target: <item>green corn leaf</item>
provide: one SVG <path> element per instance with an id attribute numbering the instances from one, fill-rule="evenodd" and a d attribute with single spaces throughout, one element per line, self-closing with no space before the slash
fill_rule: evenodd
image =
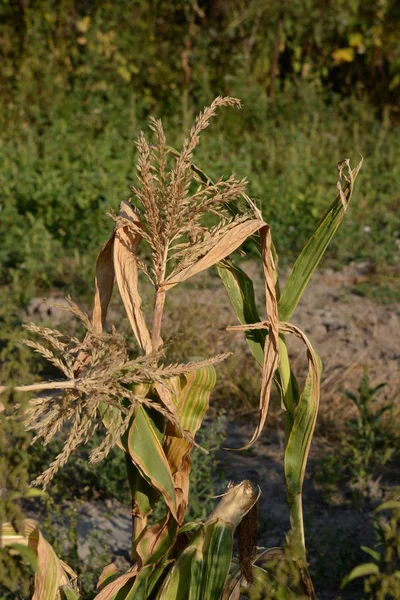
<path id="1" fill-rule="evenodd" d="M 167 572 L 175 561 L 174 559 L 170 559 L 162 562 L 156 566 L 152 574 L 149 579 L 148 590 L 148 597 L 153 597 L 157 592 L 160 588 L 164 579 L 167 574 Z"/>
<path id="2" fill-rule="evenodd" d="M 203 569 L 202 574 L 203 578 L 202 593 L 196 600 L 201 600 L 201 598 L 213 598 L 218 599 L 222 597 L 223 592 L 228 575 L 231 563 L 233 543 L 233 527 L 219 520 L 214 524 L 207 525 L 206 539 L 209 538 L 206 553 L 206 560 L 203 564 Z M 207 530 L 211 527 L 211 535 Z"/>
<path id="3" fill-rule="evenodd" d="M 144 565 L 155 563 L 165 556 L 173 545 L 178 532 L 178 523 L 176 519 L 171 517 L 171 513 L 168 513 L 162 521 L 155 524 L 145 530 L 137 541 L 136 547 L 136 551 L 141 560 Z"/>
<path id="4" fill-rule="evenodd" d="M 373 575 L 379 575 L 379 567 L 374 563 L 365 563 L 354 568 L 346 578 L 342 581 L 342 588 L 346 586 L 350 582 L 358 578 Z"/>
<path id="5" fill-rule="evenodd" d="M 115 578 L 113 576 L 102 578 L 103 574 L 99 577 L 103 582 L 101 589 L 94 599 L 95 600 L 126 600 L 127 596 L 132 588 L 136 579 L 138 568 L 136 564 L 134 567 L 127 572 Z M 109 564 L 106 569 L 110 568 L 110 575 L 111 573 L 111 567 Z"/>
<path id="6" fill-rule="evenodd" d="M 118 569 L 114 563 L 110 563 L 104 567 L 99 577 L 97 584 L 97 590 L 100 591 L 107 585 L 118 578 L 120 574 L 119 573 Z"/>
<path id="7" fill-rule="evenodd" d="M 139 470 L 134 463 L 129 453 L 125 452 L 126 463 L 128 479 L 132 499 L 134 499 L 136 512 L 142 516 L 148 516 L 152 511 L 154 506 L 160 495 L 157 489 L 150 484 L 141 474 Z M 146 409 L 146 412 L 154 425 L 154 430 L 161 445 L 164 437 L 165 422 L 164 418 L 158 411 Z M 135 392 L 136 394 L 139 386 L 135 386 Z M 142 392 L 149 392 L 148 387 Z"/>
<path id="8" fill-rule="evenodd" d="M 148 583 L 149 578 L 153 570 L 153 566 L 149 566 L 144 568 L 140 570 L 133 583 L 129 583 L 121 589 L 116 598 L 116 600 L 146 600 L 148 597 L 147 591 Z"/>
<path id="9" fill-rule="evenodd" d="M 61 600 L 80 600 L 81 596 L 79 592 L 71 587 L 72 586 L 63 586 L 60 596 L 61 596 Z"/>
<path id="10" fill-rule="evenodd" d="M 241 324 L 249 324 L 256 323 L 260 321 L 255 301 L 254 287 L 252 281 L 245 272 L 231 261 L 226 260 L 217 264 L 217 271 L 227 291 L 230 301 L 238 319 Z M 261 330 L 251 330 L 245 332 L 246 338 L 250 349 L 259 364 L 262 365 L 264 360 L 264 347 L 266 332 Z"/>
<path id="11" fill-rule="evenodd" d="M 305 553 L 305 545 L 303 524 L 301 495 L 307 461 L 310 447 L 315 427 L 319 405 L 320 393 L 320 383 L 322 368 L 321 361 L 306 337 L 299 329 L 292 325 L 281 323 L 282 330 L 295 335 L 301 339 L 307 347 L 308 361 L 308 374 L 301 394 L 293 424 L 286 445 L 284 463 L 285 475 L 292 526 L 299 538 Z"/>
<path id="12" fill-rule="evenodd" d="M 322 219 L 316 230 L 300 254 L 295 263 L 287 281 L 278 304 L 280 321 L 289 321 L 311 277 L 321 260 L 343 217 L 346 210 L 339 193 Z M 347 202 L 346 209 L 351 199 L 351 191 L 349 183 L 343 192 Z M 362 165 L 362 160 L 352 172 L 354 181 L 355 180 Z"/>
<path id="13" fill-rule="evenodd" d="M 254 287 L 252 281 L 245 272 L 232 262 L 226 260 L 217 265 L 218 273 L 227 291 L 230 301 L 238 319 L 241 324 L 252 324 L 260 321 L 255 301 Z M 279 338 L 280 354 L 280 362 L 279 367 L 275 374 L 274 378 L 280 393 L 283 407 L 292 415 L 299 398 L 297 382 L 295 377 L 290 368 L 287 349 L 282 333 Z M 262 366 L 264 359 L 264 347 L 267 330 L 253 329 L 244 332 L 250 349 L 257 362 Z"/>
<path id="14" fill-rule="evenodd" d="M 177 518 L 177 504 L 175 491 L 170 468 L 160 441 L 160 432 L 157 428 L 154 422 L 143 407 L 139 406 L 132 424 L 123 439 L 123 443 L 129 454 L 133 462 L 147 482 L 162 494 L 166 503 L 174 517 Z"/>
<path id="15" fill-rule="evenodd" d="M 159 593 L 157 596 L 157 600 L 188 600 L 189 595 L 192 561 L 198 550 L 194 547 L 189 547 L 184 550 L 172 568 Z"/>
<path id="16" fill-rule="evenodd" d="M 228 576 L 231 563 L 233 539 L 233 527 L 220 519 L 216 519 L 205 524 L 195 535 L 183 552 L 173 567 L 171 572 L 164 585 L 159 600 L 202 600 L 206 598 L 214 600 L 219 600 L 222 596 L 225 584 Z"/>

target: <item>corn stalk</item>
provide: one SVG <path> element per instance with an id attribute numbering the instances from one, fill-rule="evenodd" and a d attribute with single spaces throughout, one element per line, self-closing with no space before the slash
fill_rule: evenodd
<path id="1" fill-rule="evenodd" d="M 261 575 L 251 546 L 239 569 L 231 568 L 233 531 L 256 504 L 258 496 L 248 481 L 228 489 L 217 508 L 204 523 L 185 523 L 189 494 L 192 449 L 206 413 L 216 380 L 215 364 L 227 358 L 227 354 L 168 365 L 162 338 L 163 315 L 169 289 L 216 265 L 241 325 L 227 328 L 243 330 L 254 355 L 262 369 L 258 424 L 245 449 L 257 440 L 266 421 L 272 384 L 277 382 L 286 416 L 285 472 L 292 531 L 300 547 L 301 572 L 305 572 L 309 599 L 315 597 L 306 566 L 306 554 L 301 497 L 305 469 L 319 404 L 321 362 L 305 334 L 289 322 L 307 284 L 347 208 L 359 167 L 352 173 L 347 162 L 339 166 L 339 194 L 295 264 L 280 296 L 276 253 L 272 242 L 271 229 L 245 192 L 246 182 L 231 178 L 213 182 L 193 164 L 192 157 L 200 136 L 220 106 L 240 106 L 238 99 L 218 98 L 198 116 L 179 154 L 167 147 L 161 121 L 151 120 L 157 145 L 150 145 L 142 133 L 138 141 L 138 188 L 132 188 L 132 202 L 121 202 L 119 213 L 111 215 L 116 224 L 111 236 L 105 243 L 97 259 L 94 307 L 91 319 L 71 302 L 69 308 L 87 328 L 85 340 L 67 339 L 59 332 L 31 325 L 27 329 L 42 336 L 51 349 L 33 341 L 27 343 L 61 370 L 65 380 L 17 387 L 21 391 L 52 390 L 50 396 L 41 396 L 31 401 L 25 424 L 46 444 L 66 421 L 71 421 L 71 433 L 62 452 L 36 482 L 45 488 L 79 444 L 86 442 L 96 427 L 104 426 L 104 442 L 91 454 L 91 462 L 99 462 L 116 443 L 124 451 L 132 503 L 131 569 L 121 575 L 112 564 L 104 568 L 97 587 L 97 600 L 184 600 L 235 598 Z M 1 534 L 2 544 L 16 534 L 29 543 L 38 559 L 36 588 L 47 588 L 39 598 L 79 598 L 79 592 L 64 577 L 72 572 L 55 557 L 37 528 L 27 521 L 21 534 L 6 525 Z M 257 239 L 261 253 L 266 301 L 264 320 L 257 313 L 252 281 L 228 258 L 249 238 Z M 137 357 L 113 328 L 111 335 L 105 331 L 108 308 L 115 281 L 139 349 Z M 292 374 L 285 339 L 288 334 L 302 339 L 308 356 L 308 375 L 301 393 Z M 150 319 L 143 312 L 139 284 L 139 271 L 146 275 L 154 287 L 153 313 Z M 149 526 L 148 519 L 157 501 L 165 503 L 166 517 Z M 147 243 L 150 265 L 139 258 L 139 247 Z M 210 214 L 218 217 L 218 225 L 207 227 L 203 218 Z M 246 210 L 239 212 L 234 203 L 240 196 L 246 200 Z M 175 159 L 171 169 L 166 168 L 171 155 Z"/>

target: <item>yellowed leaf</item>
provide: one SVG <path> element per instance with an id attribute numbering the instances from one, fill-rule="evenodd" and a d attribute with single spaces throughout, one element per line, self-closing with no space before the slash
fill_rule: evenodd
<path id="1" fill-rule="evenodd" d="M 218 242 L 215 246 L 193 264 L 165 280 L 161 285 L 164 289 L 169 289 L 181 282 L 184 281 L 200 272 L 209 268 L 224 259 L 238 248 L 250 236 L 266 225 L 261 219 L 251 219 L 240 223 L 228 231 Z"/>
<path id="2" fill-rule="evenodd" d="M 355 55 L 354 48 L 352 47 L 346 47 L 348 48 L 343 48 L 337 49 L 332 52 L 332 57 L 337 64 L 343 63 L 346 62 L 353 62 Z"/>
<path id="3" fill-rule="evenodd" d="M 114 268 L 119 289 L 130 323 L 136 338 L 141 348 L 147 353 L 151 353 L 152 349 L 151 339 L 141 307 L 142 303 L 140 295 L 138 291 L 138 268 L 136 258 L 139 245 L 142 238 L 139 234 L 128 227 L 121 227 L 116 230 L 115 235 L 113 253 Z M 129 203 L 122 201 L 119 215 L 140 227 L 140 221 Z"/>
<path id="4" fill-rule="evenodd" d="M 259 422 L 249 443 L 245 445 L 242 449 L 247 449 L 258 439 L 265 424 L 268 411 L 272 384 L 274 374 L 279 364 L 279 325 L 278 308 L 275 289 L 276 269 L 273 259 L 272 252 L 272 241 L 271 232 L 269 226 L 265 224 L 260 232 L 266 297 L 266 310 L 269 321 L 269 334 L 265 339 L 261 389 L 259 404 Z"/>
<path id="5" fill-rule="evenodd" d="M 0 539 L 0 546 L 5 546 L 17 543 L 25 545 L 29 547 L 35 552 L 38 562 L 37 570 L 35 574 L 34 589 L 32 600 L 56 600 L 59 595 L 59 591 L 62 586 L 70 584 L 72 580 L 77 579 L 77 576 L 73 570 L 57 557 L 52 547 L 46 540 L 41 533 L 38 523 L 30 518 L 23 521 L 23 529 L 21 533 L 16 532 L 11 523 L 6 523 L 2 525 Z"/>
<path id="6" fill-rule="evenodd" d="M 138 570 L 138 566 L 134 565 L 128 572 L 122 575 L 108 584 L 95 596 L 94 600 L 114 600 L 117 593 L 132 579 L 137 576 Z"/>
<path id="7" fill-rule="evenodd" d="M 113 261 L 113 256 L 114 234 L 104 245 L 97 258 L 95 286 L 95 296 L 92 320 L 93 327 L 96 333 L 101 333 L 104 327 L 109 303 L 111 299 L 115 276 Z"/>
<path id="8" fill-rule="evenodd" d="M 114 281 L 116 277 L 121 297 L 131 325 L 139 345 L 147 354 L 152 351 L 151 339 L 141 307 L 142 302 L 138 289 L 138 270 L 136 256 L 140 242 L 142 238 L 140 234 L 141 223 L 132 206 L 124 200 L 120 205 L 119 216 L 126 225 L 116 225 L 113 235 L 104 245 L 97 259 L 96 271 L 95 296 L 92 323 L 96 333 L 101 333 L 104 327 L 109 303 L 111 298 Z"/>

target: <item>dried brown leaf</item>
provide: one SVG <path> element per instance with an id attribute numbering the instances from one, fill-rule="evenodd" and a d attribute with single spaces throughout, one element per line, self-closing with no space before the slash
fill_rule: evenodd
<path id="1" fill-rule="evenodd" d="M 250 219 L 240 223 L 228 231 L 205 255 L 201 257 L 192 265 L 179 272 L 175 273 L 170 276 L 161 284 L 165 289 L 169 289 L 202 271 L 214 265 L 236 250 L 248 237 L 264 227 L 265 223 L 258 219 Z"/>

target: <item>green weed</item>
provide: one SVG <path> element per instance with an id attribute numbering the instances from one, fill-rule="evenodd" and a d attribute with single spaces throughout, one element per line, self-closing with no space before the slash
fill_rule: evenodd
<path id="1" fill-rule="evenodd" d="M 349 398 L 357 409 L 357 417 L 348 421 L 344 430 L 341 434 L 340 444 L 333 455 L 324 455 L 317 463 L 316 480 L 321 487 L 326 499 L 332 500 L 343 484 L 349 486 L 353 501 L 358 502 L 363 498 L 373 494 L 376 487 L 373 483 L 373 479 L 377 477 L 377 468 L 382 466 L 393 460 L 398 450 L 398 442 L 395 434 L 386 420 L 382 418 L 385 413 L 392 410 L 393 406 L 392 402 L 378 408 L 373 407 L 377 394 L 386 384 L 381 384 L 371 387 L 367 370 L 365 367 L 357 394 L 346 390 L 345 395 Z"/>

